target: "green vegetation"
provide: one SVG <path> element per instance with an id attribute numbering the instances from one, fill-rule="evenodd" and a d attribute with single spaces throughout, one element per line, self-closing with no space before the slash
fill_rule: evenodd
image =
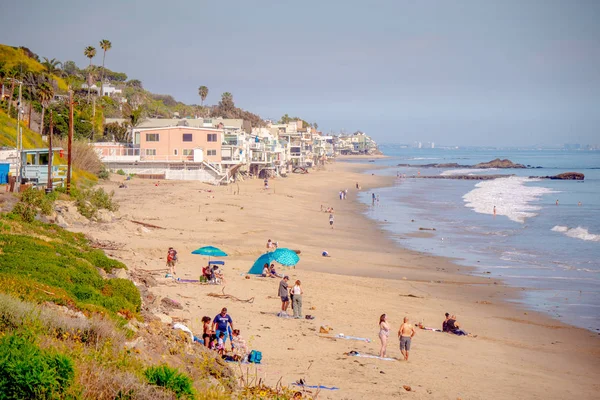
<path id="1" fill-rule="evenodd" d="M 11 118 L 2 110 L 0 110 L 0 146 L 12 147 L 16 147 L 16 119 Z M 25 124 L 21 124 L 22 129 L 23 145 L 24 148 L 35 148 L 44 147 L 45 145 L 40 135 L 27 128 Z"/>
<path id="2" fill-rule="evenodd" d="M 21 199 L 15 206 L 12 211 L 12 214 L 16 215 L 26 222 L 33 222 L 38 212 L 44 215 L 49 215 L 53 209 L 53 202 L 55 198 L 49 195 L 46 195 L 45 192 L 29 187 L 21 195 Z"/>
<path id="3" fill-rule="evenodd" d="M 141 302 L 139 291 L 131 281 L 117 278 L 108 280 L 102 278 L 96 268 L 110 273 L 116 268 L 125 268 L 124 264 L 106 257 L 102 251 L 90 248 L 82 235 L 70 233 L 56 226 L 39 222 L 23 223 L 3 216 L 0 220 L 0 245 L 2 249 L 0 256 L 0 290 L 25 300 L 34 301 L 51 301 L 58 304 L 71 306 L 86 312 L 102 312 L 114 315 L 121 311 L 136 313 L 140 310 Z"/>
<path id="4" fill-rule="evenodd" d="M 43 350 L 33 342 L 33 338 L 13 333 L 0 338 L 0 399 L 60 399 L 74 381 L 74 368 L 72 359 L 62 354 Z"/>
<path id="5" fill-rule="evenodd" d="M 185 399 L 194 397 L 195 392 L 193 388 L 193 383 L 190 377 L 181 373 L 177 370 L 169 367 L 166 365 L 147 368 L 144 373 L 149 383 L 158 386 L 164 387 L 173 391 L 178 399 L 182 398 Z"/>
<path id="6" fill-rule="evenodd" d="M 97 216 L 100 209 L 104 209 L 110 211 L 118 211 L 118 204 L 113 201 L 114 192 L 106 193 L 103 188 L 91 188 L 89 189 L 85 189 L 79 190 L 75 189 L 71 191 L 72 197 L 76 198 L 76 204 L 80 214 L 87 218 L 92 218 Z"/>

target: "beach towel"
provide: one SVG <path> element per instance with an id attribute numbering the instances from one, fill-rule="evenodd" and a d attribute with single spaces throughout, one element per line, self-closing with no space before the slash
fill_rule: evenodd
<path id="1" fill-rule="evenodd" d="M 177 282 L 186 283 L 191 283 L 200 282 L 199 280 L 189 279 L 185 279 L 177 278 L 176 280 Z"/>
<path id="2" fill-rule="evenodd" d="M 365 338 L 356 337 L 352 336 L 347 336 L 343 334 L 339 333 L 341 334 L 336 335 L 335 338 L 350 340 L 354 340 L 363 341 L 369 343 L 371 342 L 371 339 Z"/>
<path id="3" fill-rule="evenodd" d="M 422 327 L 419 329 L 425 330 L 439 332 L 443 332 L 442 330 L 434 328 L 426 327 Z"/>
<path id="4" fill-rule="evenodd" d="M 304 384 L 292 383 L 291 385 L 299 386 L 299 387 L 316 389 L 333 390 L 339 390 L 339 388 L 335 387 L 329 387 L 321 385 L 308 385 Z"/>
<path id="5" fill-rule="evenodd" d="M 353 356 L 357 357 L 370 358 L 383 360 L 388 361 L 397 361 L 396 359 L 388 357 L 380 357 L 375 355 L 367 354 L 362 354 L 358 352 L 354 351 L 352 351 L 346 354 L 349 356 Z"/>
<path id="6" fill-rule="evenodd" d="M 194 336 L 191 330 L 186 326 L 180 323 L 176 323 L 173 325 L 173 329 L 178 329 L 190 334 L 193 343 L 194 339 Z"/>

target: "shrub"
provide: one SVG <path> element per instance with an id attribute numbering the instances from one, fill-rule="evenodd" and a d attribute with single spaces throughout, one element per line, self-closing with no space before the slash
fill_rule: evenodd
<path id="1" fill-rule="evenodd" d="M 177 398 L 193 398 L 194 392 L 192 379 L 188 376 L 178 371 L 177 369 L 171 368 L 166 365 L 160 365 L 162 366 L 150 367 L 143 372 L 149 383 L 169 389 L 174 392 Z"/>
<path id="2" fill-rule="evenodd" d="M 125 170 L 119 169 L 116 173 L 120 175 L 124 175 L 123 176 L 127 174 L 123 171 Z"/>
<path id="3" fill-rule="evenodd" d="M 104 165 L 103 165 L 97 175 L 99 179 L 101 179 L 105 180 L 109 179 L 110 175 L 109 171 L 108 171 Z"/>
<path id="4" fill-rule="evenodd" d="M 53 211 L 53 204 L 55 197 L 46 195 L 43 191 L 28 187 L 22 194 L 19 202 L 15 206 L 12 211 L 12 213 L 18 216 L 23 220 L 27 222 L 33 222 L 38 212 L 48 216 Z"/>
<path id="5" fill-rule="evenodd" d="M 19 334 L 10 334 L 0 339 L 0 394 L 3 399 L 46 399 L 57 398 L 67 390 L 74 380 L 74 369 L 72 359 L 62 354 L 43 351 L 29 338 L 25 335 Z"/>
<path id="6" fill-rule="evenodd" d="M 102 250 L 94 249 L 90 251 L 82 254 L 83 257 L 96 267 L 104 270 L 110 274 L 114 268 L 126 268 L 125 264 L 117 260 L 112 259 L 107 257 Z"/>
<path id="7" fill-rule="evenodd" d="M 114 192 L 106 193 L 103 188 L 98 188 L 96 189 L 87 189 L 72 191 L 72 196 L 76 198 L 76 204 L 81 215 L 90 218 L 95 217 L 99 209 L 105 209 L 111 211 L 115 211 L 119 209 L 118 204 L 113 201 Z"/>

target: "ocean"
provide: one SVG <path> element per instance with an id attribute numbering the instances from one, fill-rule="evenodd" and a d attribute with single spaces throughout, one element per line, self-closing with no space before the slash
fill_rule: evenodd
<path id="1" fill-rule="evenodd" d="M 379 222 L 403 247 L 458 259 L 459 264 L 474 267 L 474 274 L 501 279 L 507 284 L 525 289 L 517 301 L 527 308 L 544 312 L 567 323 L 594 331 L 600 331 L 600 151 L 520 150 L 407 149 L 385 144 L 380 149 L 390 158 L 375 160 L 374 165 L 390 167 L 373 172 L 377 174 L 400 175 L 393 186 L 360 193 L 359 199 L 369 206 L 367 216 Z M 467 170 L 397 167 L 398 164 L 456 163 L 470 165 L 497 158 L 537 167 L 525 169 Z M 424 175 L 473 174 L 515 174 L 514 177 L 480 181 L 409 178 L 419 173 Z M 584 181 L 537 180 L 528 177 L 555 175 L 565 172 L 580 172 L 586 175 Z M 430 238 L 412 237 L 420 228 L 435 228 Z M 372 205 L 372 192 L 379 196 L 379 201 Z"/>

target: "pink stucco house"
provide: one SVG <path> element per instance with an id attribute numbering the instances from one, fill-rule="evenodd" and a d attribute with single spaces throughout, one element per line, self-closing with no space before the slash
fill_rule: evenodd
<path id="1" fill-rule="evenodd" d="M 134 131 L 134 146 L 139 146 L 141 161 L 171 161 L 175 162 L 180 161 L 205 161 L 218 164 L 221 162 L 221 149 L 224 133 L 223 129 L 211 128 L 199 128 L 183 126 L 176 126 L 172 127 L 139 129 Z"/>

